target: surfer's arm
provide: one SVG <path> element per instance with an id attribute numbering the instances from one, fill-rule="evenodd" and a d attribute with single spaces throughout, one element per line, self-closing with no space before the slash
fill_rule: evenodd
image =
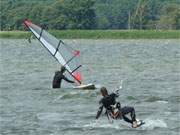
<path id="1" fill-rule="evenodd" d="M 68 82 L 71 83 L 76 83 L 73 81 L 68 79 L 67 77 L 63 76 L 63 79 Z"/>
<path id="2" fill-rule="evenodd" d="M 111 93 L 110 95 L 112 98 L 116 98 L 120 96 L 119 95 L 115 93 Z"/>
<path id="3" fill-rule="evenodd" d="M 103 106 L 102 104 L 99 108 L 98 112 L 97 113 L 96 118 L 97 120 L 100 116 L 103 110 Z"/>
<path id="4" fill-rule="evenodd" d="M 115 97 L 119 97 L 119 90 L 118 90 L 114 92 L 115 96 Z"/>

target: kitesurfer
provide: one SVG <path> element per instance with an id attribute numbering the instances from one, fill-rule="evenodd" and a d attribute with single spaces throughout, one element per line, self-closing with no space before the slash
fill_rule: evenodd
<path id="1" fill-rule="evenodd" d="M 68 79 L 68 78 L 64 76 L 64 71 L 65 73 L 66 69 L 63 65 L 61 68 L 61 71 L 56 71 L 54 76 L 53 81 L 52 87 L 55 88 L 60 88 L 61 87 L 61 83 L 63 79 L 64 80 L 70 83 L 76 83 L 73 81 Z"/>
<path id="2" fill-rule="evenodd" d="M 106 108 L 106 113 L 105 113 L 107 116 L 109 120 L 109 116 L 114 119 L 121 119 L 123 118 L 126 122 L 131 123 L 133 128 L 139 127 L 138 126 L 136 119 L 135 110 L 133 107 L 126 106 L 121 108 L 121 106 L 120 102 L 116 102 L 116 99 L 119 95 L 117 93 L 113 93 L 109 94 L 108 93 L 107 89 L 104 87 L 103 86 L 100 90 L 101 94 L 103 97 L 99 102 L 100 106 L 96 116 L 96 118 L 97 120 L 100 116 L 102 112 L 104 106 L 105 110 Z M 131 118 L 132 119 L 130 119 L 125 115 L 130 114 Z"/>

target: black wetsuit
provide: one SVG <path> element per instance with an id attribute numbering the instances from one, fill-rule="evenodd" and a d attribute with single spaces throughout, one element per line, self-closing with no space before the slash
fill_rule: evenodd
<path id="1" fill-rule="evenodd" d="M 106 108 L 106 113 L 111 112 L 113 112 L 111 105 L 116 105 L 114 104 L 118 103 L 117 110 L 118 108 L 119 114 L 115 119 L 121 118 L 122 117 L 125 121 L 131 123 L 132 125 L 133 121 L 135 121 L 136 120 L 135 111 L 133 107 L 130 107 L 126 106 L 122 108 L 121 109 L 121 104 L 115 100 L 118 96 L 117 94 L 113 93 L 109 95 L 102 98 L 99 103 L 100 103 L 100 106 L 96 116 L 96 119 L 98 119 L 102 112 L 104 106 L 105 110 Z M 131 120 L 127 117 L 125 115 L 130 113 L 131 117 Z"/>
<path id="2" fill-rule="evenodd" d="M 61 87 L 61 83 L 62 79 L 70 83 L 74 83 L 74 81 L 72 81 L 65 77 L 61 71 L 57 71 L 55 74 L 54 78 L 53 79 L 53 86 L 51 87 L 56 88 L 60 88 Z"/>

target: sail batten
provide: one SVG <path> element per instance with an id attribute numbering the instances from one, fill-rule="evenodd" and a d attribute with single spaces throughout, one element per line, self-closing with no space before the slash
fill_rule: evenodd
<path id="1" fill-rule="evenodd" d="M 68 46 L 61 41 L 63 40 L 59 40 L 50 34 L 42 28 L 34 24 L 30 21 L 29 20 L 25 20 L 24 23 L 35 36 L 48 51 L 63 67 L 64 65 L 67 71 L 74 80 L 79 84 L 81 84 L 81 80 L 79 79 L 82 77 L 76 77 L 77 73 L 79 76 L 80 70 L 78 69 L 82 66 L 78 62 L 77 63 L 79 54 L 78 56 L 79 51 L 73 49 L 72 47 L 68 48 Z"/>

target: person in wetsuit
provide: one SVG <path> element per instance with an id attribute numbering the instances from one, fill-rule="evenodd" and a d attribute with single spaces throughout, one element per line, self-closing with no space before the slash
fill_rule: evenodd
<path id="1" fill-rule="evenodd" d="M 61 71 L 56 71 L 53 79 L 52 87 L 55 88 L 60 88 L 61 87 L 61 83 L 63 79 L 64 80 L 70 83 L 74 83 L 74 81 L 70 80 L 64 76 L 64 74 L 65 70 L 66 70 L 64 66 L 62 66 L 61 69 Z"/>
<path id="2" fill-rule="evenodd" d="M 115 93 L 108 94 L 108 92 L 106 88 L 104 87 L 103 86 L 100 90 L 101 93 L 103 97 L 99 102 L 100 106 L 96 116 L 96 118 L 97 120 L 100 116 L 103 110 L 104 107 L 106 109 L 106 113 L 109 120 L 109 116 L 110 116 L 114 119 L 122 119 L 122 118 L 127 122 L 132 124 L 132 127 L 136 128 L 138 126 L 137 123 L 136 119 L 135 110 L 133 107 L 126 106 L 121 108 L 121 106 L 120 102 L 116 102 L 116 99 L 119 95 Z M 130 112 L 131 119 L 130 119 L 125 115 L 129 114 Z"/>

